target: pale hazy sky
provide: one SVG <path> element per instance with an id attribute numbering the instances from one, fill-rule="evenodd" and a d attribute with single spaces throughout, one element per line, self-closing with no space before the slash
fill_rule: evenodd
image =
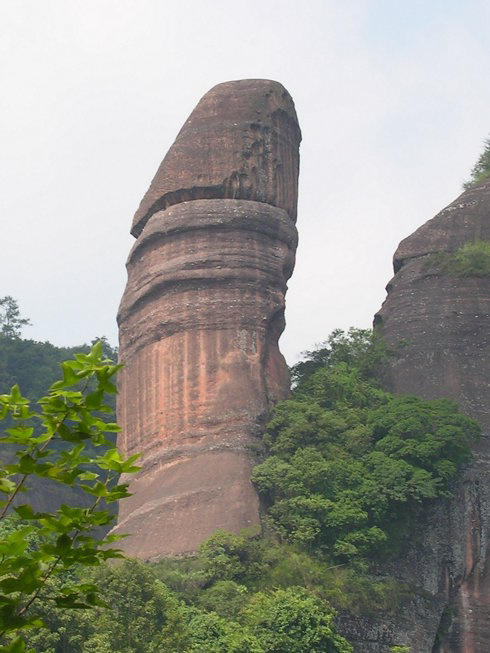
<path id="1" fill-rule="evenodd" d="M 240 78 L 271 78 L 282 82 L 293 96 L 302 130 L 299 217 L 300 246 L 287 297 L 286 328 L 280 347 L 291 364 L 301 351 L 323 341 L 334 327 L 368 327 L 385 296 L 384 288 L 392 274 L 391 259 L 398 242 L 458 196 L 490 130 L 490 2 L 486 0 L 349 0 L 247 0 L 237 3 L 219 0 L 0 0 L 0 195 L 1 219 L 0 296 L 13 295 L 33 324 L 23 335 L 58 345 L 76 345 L 103 334 L 117 344 L 116 312 L 126 279 L 124 264 L 133 240 L 128 234 L 132 217 L 159 164 L 195 104 L 215 83 Z"/>

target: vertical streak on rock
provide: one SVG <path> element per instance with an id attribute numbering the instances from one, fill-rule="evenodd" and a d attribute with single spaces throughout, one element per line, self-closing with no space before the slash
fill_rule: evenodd
<path id="1" fill-rule="evenodd" d="M 202 540 L 219 528 L 235 531 L 259 524 L 259 502 L 249 475 L 261 449 L 262 429 L 273 403 L 289 394 L 289 374 L 277 342 L 284 328 L 284 299 L 287 281 L 293 270 L 297 238 L 295 227 L 300 133 L 292 99 L 280 84 L 266 80 L 244 80 L 219 85 L 206 94 L 186 122 L 161 165 L 136 214 L 131 232 L 138 238 L 128 258 L 128 283 L 119 309 L 120 356 L 125 365 L 119 377 L 118 416 L 123 430 L 118 444 L 125 455 L 140 451 L 143 470 L 130 482 L 131 498 L 122 502 L 116 530 L 134 534 L 121 544 L 129 554 L 144 558 L 195 551 Z"/>
<path id="2" fill-rule="evenodd" d="M 400 244 L 394 257 L 395 276 L 387 286 L 388 296 L 375 320 L 393 353 L 385 383 L 388 389 L 398 393 L 418 395 L 428 399 L 448 397 L 456 401 L 461 410 L 480 422 L 483 433 L 482 442 L 475 444 L 473 462 L 461 477 L 455 491 L 455 500 L 442 508 L 429 525 L 424 552 L 425 557 L 413 572 L 423 588 L 428 579 L 440 578 L 438 589 L 430 591 L 441 606 L 448 601 L 453 616 L 450 631 L 444 642 L 434 646 L 433 653 L 488 653 L 490 649 L 490 550 L 488 546 L 490 527 L 490 291 L 488 276 L 459 275 L 446 266 L 448 257 L 464 244 L 480 240 L 490 241 L 490 180 L 462 194 L 459 198 Z M 435 633 L 428 633 L 429 641 L 434 642 Z"/>

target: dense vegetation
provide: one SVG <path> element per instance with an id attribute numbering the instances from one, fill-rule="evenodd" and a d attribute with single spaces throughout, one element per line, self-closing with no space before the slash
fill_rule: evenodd
<path id="1" fill-rule="evenodd" d="M 184 601 L 159 578 L 161 570 L 137 561 L 128 561 L 115 567 L 102 566 L 95 570 L 91 579 L 104 590 L 104 598 L 110 609 L 96 608 L 96 615 L 93 611 L 58 610 L 45 601 L 43 618 L 49 629 L 34 632 L 27 643 L 37 651 L 47 653 L 111 653 L 115 651 L 123 653 L 219 653 L 308 653 L 350 653 L 353 649 L 335 630 L 333 623 L 333 611 L 325 600 L 300 587 L 253 592 L 231 580 L 204 603 Z M 206 590 L 195 587 L 195 595 L 205 597 Z M 234 536 L 226 536 L 232 543 Z"/>
<path id="2" fill-rule="evenodd" d="M 469 442 L 480 433 L 476 423 L 460 414 L 453 403 L 445 400 L 427 402 L 411 397 L 396 397 L 379 389 L 373 377 L 386 356 L 382 342 L 368 331 L 352 330 L 347 334 L 335 331 L 326 343 L 293 368 L 294 390 L 291 399 L 277 405 L 265 435 L 267 458 L 254 469 L 253 478 L 266 510 L 263 533 L 218 533 L 202 545 L 199 556 L 164 560 L 151 565 L 130 560 L 117 566 L 97 565 L 89 576 L 84 570 L 83 582 L 100 586 L 108 609 L 96 606 L 92 611 L 57 608 L 52 596 L 59 578 L 43 591 L 42 617 L 48 628 L 31 632 L 28 643 L 38 653 L 129 653 L 159 651 L 186 653 L 303 653 L 319 651 L 347 653 L 353 648 L 335 629 L 335 611 L 390 613 L 411 594 L 411 588 L 393 579 L 371 577 L 368 571 L 377 558 L 395 554 L 403 545 L 405 529 L 427 503 L 451 496 L 451 480 L 470 455 Z M 407 650 L 401 641 L 397 650 Z"/>
<path id="3" fill-rule="evenodd" d="M 254 469 L 252 478 L 267 507 L 267 524 L 280 538 L 300 545 L 311 551 L 341 562 L 357 557 L 384 553 L 393 546 L 392 531 L 400 533 L 401 525 L 407 525 L 424 501 L 450 496 L 450 482 L 457 470 L 470 456 L 469 442 L 479 433 L 477 424 L 459 413 L 456 405 L 448 400 L 426 401 L 413 397 L 398 397 L 380 390 L 369 376 L 376 361 L 369 358 L 377 344 L 367 332 L 354 331 L 351 338 L 359 349 L 357 365 L 343 333 L 334 333 L 329 340 L 329 360 L 312 372 L 299 376 L 292 399 L 277 405 L 264 437 L 269 455 L 266 461 Z"/>

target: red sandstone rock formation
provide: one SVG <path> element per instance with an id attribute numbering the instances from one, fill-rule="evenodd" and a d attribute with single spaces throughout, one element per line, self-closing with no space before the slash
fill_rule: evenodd
<path id="1" fill-rule="evenodd" d="M 217 85 L 203 97 L 186 122 L 160 166 L 134 217 L 131 233 L 137 238 L 151 215 L 174 204 L 196 199 L 241 199 L 263 202 L 286 210 L 292 221 L 296 222 L 300 132 L 292 98 L 282 85 L 273 81 L 260 79 L 235 81 Z"/>
<path id="2" fill-rule="evenodd" d="M 420 653 L 488 653 L 490 646 L 490 289 L 488 276 L 460 276 L 443 265 L 448 256 L 464 244 L 480 240 L 490 241 L 490 180 L 466 192 L 400 244 L 394 257 L 395 275 L 387 287 L 388 297 L 375 319 L 394 355 L 385 381 L 388 389 L 398 393 L 419 395 L 427 399 L 449 397 L 458 403 L 461 410 L 479 421 L 483 430 L 483 439 L 474 447 L 474 460 L 455 489 L 455 500 L 440 508 L 428 521 L 424 539 L 416 544 L 408 561 L 407 576 L 432 596 L 441 614 L 444 605 L 452 618 L 448 636 L 433 647 L 437 624 L 427 629 L 425 645 L 419 644 Z M 414 641 L 414 631 L 423 628 L 424 619 L 420 618 L 408 641 Z"/>
<path id="3" fill-rule="evenodd" d="M 144 558 L 195 551 L 201 542 L 219 528 L 235 531 L 260 524 L 258 499 L 249 477 L 261 448 L 261 433 L 272 404 L 289 393 L 289 373 L 277 344 L 284 327 L 284 300 L 287 280 L 293 271 L 297 237 L 295 226 L 300 133 L 291 97 L 280 84 L 266 80 L 246 80 L 220 84 L 207 93 L 188 119 L 161 165 L 135 216 L 132 233 L 138 237 L 127 262 L 128 282 L 119 310 L 120 356 L 125 365 L 119 377 L 118 418 L 123 430 L 118 444 L 125 454 L 141 452 L 142 471 L 130 482 L 131 498 L 121 503 L 117 531 L 133 534 L 121 544 L 128 554 Z"/>

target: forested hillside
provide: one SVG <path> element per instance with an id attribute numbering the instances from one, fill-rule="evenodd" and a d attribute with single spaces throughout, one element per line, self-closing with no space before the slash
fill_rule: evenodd
<path id="1" fill-rule="evenodd" d="M 72 358 L 75 353 L 87 353 L 91 345 L 86 343 L 77 346 L 69 347 L 57 347 L 48 342 L 38 342 L 21 337 L 23 327 L 30 323 L 29 319 L 21 317 L 19 308 L 16 301 L 10 296 L 6 296 L 0 299 L 0 393 L 8 391 L 13 384 L 18 384 L 24 395 L 33 400 L 37 399 L 45 393 L 51 384 L 59 378 L 61 362 Z M 105 357 L 115 362 L 117 358 L 117 350 L 112 347 L 105 337 L 93 339 L 93 342 L 101 340 Z"/>

